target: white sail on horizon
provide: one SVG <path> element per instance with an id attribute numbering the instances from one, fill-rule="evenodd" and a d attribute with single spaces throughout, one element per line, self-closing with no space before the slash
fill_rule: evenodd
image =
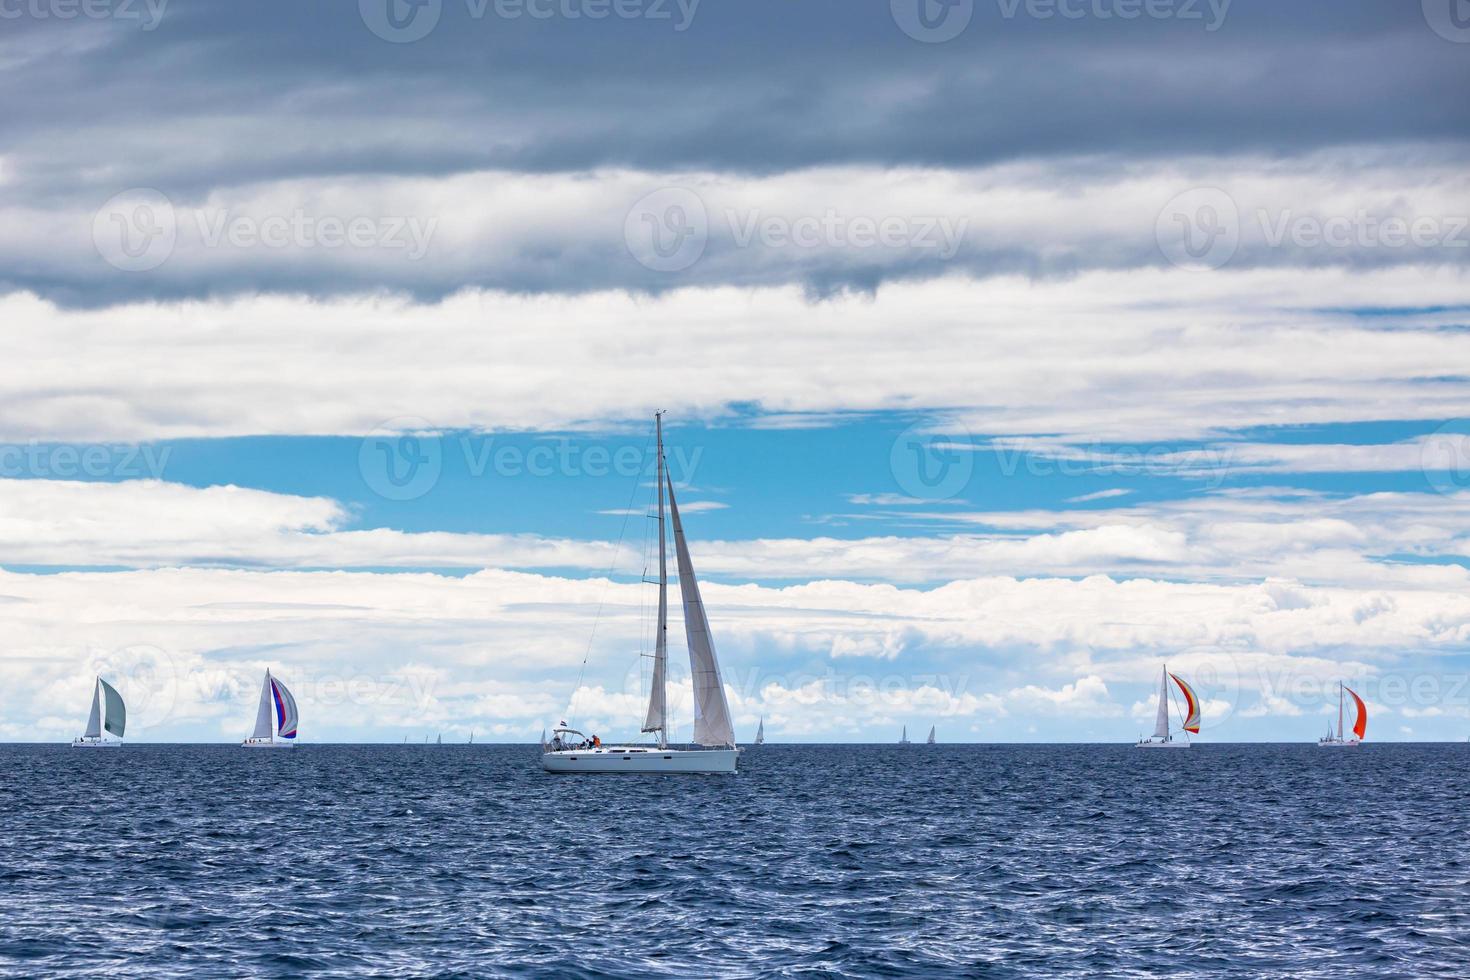
<path id="1" fill-rule="evenodd" d="M 255 724 L 250 738 L 256 740 L 272 739 L 274 733 L 273 710 L 273 702 L 270 672 L 267 668 L 261 691 Z"/>
<path id="2" fill-rule="evenodd" d="M 83 738 L 101 738 L 101 693 L 99 685 L 100 677 L 94 681 L 94 695 L 90 710 L 88 723 Z"/>
<path id="3" fill-rule="evenodd" d="M 1161 682 L 1155 728 L 1153 733 L 1154 737 L 1165 738 L 1169 737 L 1168 692 L 1167 686 L 1168 680 L 1168 674 L 1166 666 L 1161 674 Z"/>
<path id="4" fill-rule="evenodd" d="M 124 736 L 126 725 L 126 710 L 124 702 L 117 690 L 98 675 L 94 681 L 94 695 L 83 739 L 101 739 L 104 732 L 120 738 Z"/>
<path id="5" fill-rule="evenodd" d="M 670 515 L 673 526 L 677 564 L 693 686 L 694 718 L 693 742 L 705 746 L 735 746 L 735 735 L 719 666 L 688 548 L 671 480 L 665 475 Z"/>

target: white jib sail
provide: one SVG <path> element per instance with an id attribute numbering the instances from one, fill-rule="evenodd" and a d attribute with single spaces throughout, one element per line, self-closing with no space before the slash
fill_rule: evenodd
<path id="1" fill-rule="evenodd" d="M 1167 683 L 1168 677 L 1166 668 L 1161 677 L 1161 683 L 1155 729 L 1153 733 L 1155 737 L 1166 738 L 1169 733 L 1168 700 Z"/>
<path id="2" fill-rule="evenodd" d="M 282 738 L 291 739 L 297 736 L 298 716 L 297 707 L 293 697 L 287 688 L 277 678 L 270 678 L 269 682 L 272 686 L 277 700 L 278 728 L 278 733 Z"/>
<path id="3" fill-rule="evenodd" d="M 693 740 L 696 744 L 708 746 L 735 746 L 735 736 L 721 674 L 699 589 L 692 565 L 671 481 L 665 476 L 674 535 L 679 579 L 693 686 L 695 714 Z"/>
<path id="4" fill-rule="evenodd" d="M 250 737 L 254 739 L 269 739 L 273 734 L 271 680 L 269 670 L 267 670 L 261 691 L 256 719 L 253 731 Z"/>
<path id="5" fill-rule="evenodd" d="M 667 618 L 668 608 L 664 485 L 664 463 L 661 432 L 661 416 L 657 416 L 656 423 L 658 433 L 657 440 L 658 551 L 659 555 L 657 614 L 654 661 L 648 708 L 642 728 L 642 732 L 659 732 L 660 746 L 667 745 L 666 675 L 667 671 Z"/>
<path id="6" fill-rule="evenodd" d="M 100 677 L 94 680 L 94 697 L 91 706 L 89 718 L 84 738 L 98 738 L 101 734 L 101 711 L 100 688 Z"/>

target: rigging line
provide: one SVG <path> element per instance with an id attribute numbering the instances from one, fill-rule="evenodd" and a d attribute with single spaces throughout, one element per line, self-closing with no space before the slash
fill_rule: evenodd
<path id="1" fill-rule="evenodd" d="M 612 584 L 612 578 L 632 511 L 632 506 L 642 481 L 641 467 L 623 513 L 623 520 L 608 569 L 605 574 L 605 582 L 599 598 L 599 602 L 574 690 L 567 712 L 572 725 L 576 724 L 576 704 L 597 630 L 606 603 L 608 590 Z M 643 453 L 647 455 L 647 441 Z"/>

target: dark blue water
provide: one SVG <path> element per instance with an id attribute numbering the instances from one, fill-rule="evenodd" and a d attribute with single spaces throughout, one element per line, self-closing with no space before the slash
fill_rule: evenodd
<path id="1" fill-rule="evenodd" d="M 766 747 L 745 753 L 738 777 L 546 776 L 532 747 L 304 747 L 293 753 L 253 753 L 229 747 L 130 746 L 118 752 L 76 752 L 66 747 L 0 746 L 0 972 L 11 975 L 790 976 L 1081 976 L 1147 974 L 1342 976 L 1470 975 L 1470 746 L 1370 745 L 1355 753 L 1304 746 L 1209 746 L 1176 753 L 1061 746 Z"/>

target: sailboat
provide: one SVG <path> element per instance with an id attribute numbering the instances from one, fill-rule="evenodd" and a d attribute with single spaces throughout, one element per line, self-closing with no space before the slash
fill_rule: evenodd
<path id="1" fill-rule="evenodd" d="M 935 726 L 931 726 L 931 729 L 928 735 L 926 742 L 927 745 L 934 745 L 936 741 L 936 730 Z"/>
<path id="2" fill-rule="evenodd" d="M 1340 681 L 1339 686 L 1339 715 L 1337 728 L 1335 736 L 1330 726 L 1327 735 L 1316 743 L 1322 748 L 1358 747 L 1365 736 L 1367 719 L 1366 703 L 1351 689 L 1347 689 Z M 1343 692 L 1351 696 L 1356 705 L 1357 713 L 1355 722 L 1351 730 L 1352 738 L 1345 737 L 1343 726 Z"/>
<path id="3" fill-rule="evenodd" d="M 94 679 L 94 695 L 85 733 L 70 744 L 78 748 L 119 748 L 125 731 L 126 713 L 124 702 L 116 690 L 99 676 Z M 113 734 L 117 738 L 109 740 L 104 733 Z"/>
<path id="4" fill-rule="evenodd" d="M 659 562 L 657 616 L 651 688 L 642 733 L 658 735 L 656 745 L 606 746 L 563 723 L 553 731 L 553 739 L 542 756 L 544 770 L 560 773 L 734 773 L 737 767 L 738 749 L 720 669 L 665 459 L 662 436 L 662 412 L 655 413 L 658 544 Z M 693 748 L 673 748 L 668 744 L 667 661 L 668 579 L 666 549 L 665 494 L 674 540 L 694 698 Z"/>
<path id="5" fill-rule="evenodd" d="M 242 747 L 260 749 L 273 749 L 291 748 L 297 735 L 298 715 L 296 703 L 288 689 L 266 669 L 254 729 L 251 735 L 242 742 Z"/>
<path id="6" fill-rule="evenodd" d="M 442 732 L 436 735 L 435 742 L 436 746 L 442 746 Z"/>
<path id="7" fill-rule="evenodd" d="M 1187 737 L 1182 741 L 1176 741 L 1170 731 L 1168 684 L 1170 678 L 1177 684 L 1185 701 L 1185 708 L 1179 713 L 1184 716 L 1180 727 L 1184 732 L 1198 734 L 1200 727 L 1200 703 L 1193 689 L 1181 678 L 1168 672 L 1166 664 L 1162 673 L 1155 729 L 1152 735 L 1139 740 L 1135 745 L 1140 748 L 1189 748 L 1190 744 Z"/>
<path id="8" fill-rule="evenodd" d="M 474 734 L 473 729 L 469 736 L 468 743 L 466 744 L 474 745 Z"/>
<path id="9" fill-rule="evenodd" d="M 763 744 L 765 740 L 763 724 L 763 715 L 759 722 L 757 732 L 753 744 L 758 746 Z"/>
<path id="10" fill-rule="evenodd" d="M 906 725 L 903 727 L 900 740 L 898 744 L 902 746 L 907 746 L 911 744 L 907 736 L 906 729 Z"/>

